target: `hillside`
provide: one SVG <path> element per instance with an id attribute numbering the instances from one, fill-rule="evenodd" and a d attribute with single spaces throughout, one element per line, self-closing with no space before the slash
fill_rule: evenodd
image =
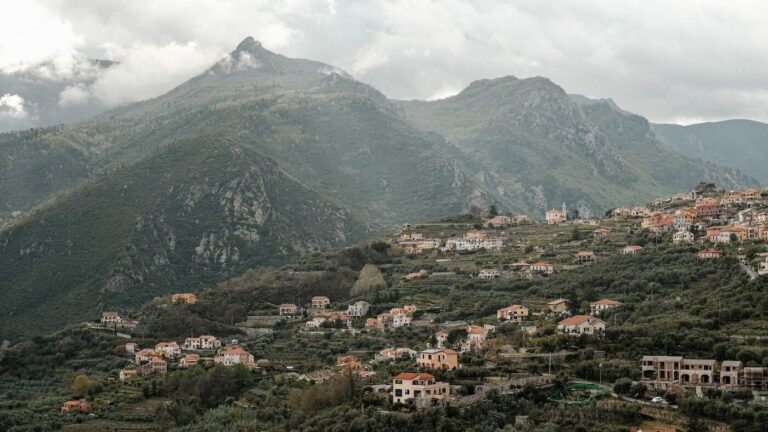
<path id="1" fill-rule="evenodd" d="M 675 149 L 688 157 L 700 159 L 723 166 L 732 167 L 758 179 L 764 184 L 768 182 L 768 170 L 764 167 L 768 166 L 768 124 L 747 120 L 730 120 L 725 121 L 695 124 L 685 126 L 670 124 L 653 124 L 653 130 L 658 137 Z"/>
<path id="2" fill-rule="evenodd" d="M 545 78 L 518 79 L 511 77 L 476 81 L 456 96 L 431 102 L 411 101 L 399 103 L 406 116 L 419 127 L 442 135 L 462 150 L 467 162 L 475 171 L 478 182 L 498 194 L 505 204 L 519 211 L 541 214 L 548 207 L 556 207 L 564 201 L 579 209 L 581 213 L 589 212 L 593 214 L 612 205 L 628 205 L 646 200 L 653 196 L 689 188 L 699 180 L 707 179 L 734 187 L 756 182 L 734 170 L 725 170 L 693 161 L 671 150 L 655 139 L 645 118 L 619 110 L 611 101 L 596 101 L 585 98 L 573 98 L 558 86 Z"/>
<path id="3" fill-rule="evenodd" d="M 169 146 L 137 163 L 105 175 L 33 212 L 0 234 L 0 275 L 5 287 L 0 293 L 0 338 L 10 338 L 50 331 L 65 323 L 86 319 L 106 308 L 136 306 L 153 297 L 178 289 L 197 290 L 251 267 L 279 263 L 295 254 L 353 241 L 366 231 L 365 226 L 346 211 L 288 177 L 274 162 L 251 150 L 229 140 L 199 138 Z"/>

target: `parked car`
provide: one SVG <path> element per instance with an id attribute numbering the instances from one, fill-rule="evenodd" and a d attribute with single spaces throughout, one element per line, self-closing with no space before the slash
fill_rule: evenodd
<path id="1" fill-rule="evenodd" d="M 653 403 L 659 404 L 663 402 L 663 398 L 659 396 L 657 396 L 651 399 L 652 404 Z"/>

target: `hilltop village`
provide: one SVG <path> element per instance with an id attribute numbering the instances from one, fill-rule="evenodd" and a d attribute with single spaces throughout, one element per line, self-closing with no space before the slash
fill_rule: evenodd
<path id="1" fill-rule="evenodd" d="M 543 221 L 490 209 L 432 222 L 403 224 L 398 233 L 343 250 L 311 253 L 279 269 L 256 270 L 200 293 L 181 292 L 157 298 L 139 310 L 105 310 L 93 321 L 25 348 L 30 352 L 66 339 L 97 341 L 104 354 L 74 350 L 70 357 L 22 366 L 23 354 L 7 351 L 0 367 L 70 368 L 55 393 L 33 409 L 64 424 L 120 425 L 131 415 L 149 429 L 194 424 L 192 414 L 227 401 L 228 409 L 261 412 L 267 407 L 286 406 L 302 412 L 305 420 L 345 403 L 372 418 L 406 415 L 415 426 L 428 411 L 451 417 L 454 408 L 468 414 L 480 403 L 501 411 L 496 427 L 522 431 L 555 430 L 764 430 L 768 416 L 768 300 L 768 190 L 723 191 L 710 184 L 699 184 L 696 189 L 634 207 L 609 209 L 603 217 L 583 219 L 563 206 L 547 211 Z M 184 384 L 221 370 L 240 371 L 217 379 L 239 382 L 235 389 L 208 405 L 179 396 Z M 284 413 L 261 422 L 285 428 L 314 429 L 280 422 L 302 421 Z M 575 415 L 572 407 L 592 407 L 589 416 Z M 286 389 L 284 394 L 268 389 L 270 385 Z"/>

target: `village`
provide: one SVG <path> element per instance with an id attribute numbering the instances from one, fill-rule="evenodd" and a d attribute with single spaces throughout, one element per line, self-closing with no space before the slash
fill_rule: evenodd
<path id="1" fill-rule="evenodd" d="M 423 407 L 467 403 L 487 388 L 520 385 L 552 386 L 557 371 L 567 370 L 570 359 L 583 358 L 587 349 L 595 359 L 607 359 L 601 348 L 618 319 L 626 319 L 626 305 L 638 301 L 635 295 L 619 292 L 581 302 L 555 290 L 510 291 L 508 303 L 474 314 L 460 308 L 447 309 L 441 290 L 460 283 L 483 287 L 506 283 L 535 284 L 596 268 L 601 262 L 651 256 L 664 247 L 689 247 L 696 258 L 696 266 L 703 269 L 722 259 L 734 263 L 735 270 L 751 280 L 768 274 L 768 225 L 767 192 L 754 189 L 730 192 L 694 191 L 658 199 L 641 207 L 612 209 L 602 218 L 574 219 L 565 207 L 548 210 L 542 223 L 521 215 L 488 214 L 482 221 L 449 220 L 442 222 L 404 224 L 397 235 L 381 240 L 399 265 L 379 266 L 399 300 L 382 300 L 379 295 L 352 295 L 337 300 L 323 291 L 288 303 L 265 303 L 239 324 L 244 334 L 235 338 L 228 335 L 192 334 L 185 338 L 135 342 L 142 318 L 112 310 L 102 312 L 99 322 L 87 324 L 94 331 L 116 331 L 130 339 L 120 347 L 127 364 L 113 373 L 116 380 L 127 384 L 195 367 L 240 366 L 257 374 L 276 373 L 318 384 L 343 374 L 362 378 L 373 393 L 397 406 Z M 740 358 L 706 359 L 650 352 L 622 362 L 633 365 L 634 384 L 644 384 L 647 390 L 624 401 L 656 404 L 659 409 L 676 409 L 672 399 L 658 397 L 671 393 L 680 397 L 688 391 L 701 397 L 708 388 L 723 391 L 747 390 L 753 393 L 750 404 L 763 404 L 768 398 L 768 365 Z M 297 344 L 275 340 L 271 349 L 252 352 L 253 340 L 288 333 L 298 341 L 339 340 L 348 349 L 323 356 L 333 361 L 302 367 Z M 194 308 L 202 305 L 197 293 L 175 293 L 162 300 L 161 308 Z M 65 400 L 61 412 L 92 412 L 91 402 L 85 399 Z M 611 393 L 602 380 L 602 362 L 599 377 L 581 381 Z M 375 340 L 380 349 L 364 349 L 356 340 Z M 467 380 L 469 371 L 483 379 Z M 498 370 L 505 363 L 515 373 Z M 649 299 L 655 299 L 652 285 Z"/>

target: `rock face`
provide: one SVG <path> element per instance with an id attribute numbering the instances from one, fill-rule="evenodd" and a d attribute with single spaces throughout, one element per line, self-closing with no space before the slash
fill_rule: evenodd
<path id="1" fill-rule="evenodd" d="M 279 263 L 296 254 L 340 244 L 365 236 L 366 228 L 345 210 L 287 177 L 272 160 L 230 141 L 198 139 L 174 144 L 134 165 L 119 169 L 95 180 L 34 213 L 0 234 L 0 276 L 5 281 L 0 296 L 0 337 L 7 338 L 49 330 L 68 322 L 93 318 L 98 310 L 132 306 L 174 290 L 198 290 L 257 265 Z"/>

